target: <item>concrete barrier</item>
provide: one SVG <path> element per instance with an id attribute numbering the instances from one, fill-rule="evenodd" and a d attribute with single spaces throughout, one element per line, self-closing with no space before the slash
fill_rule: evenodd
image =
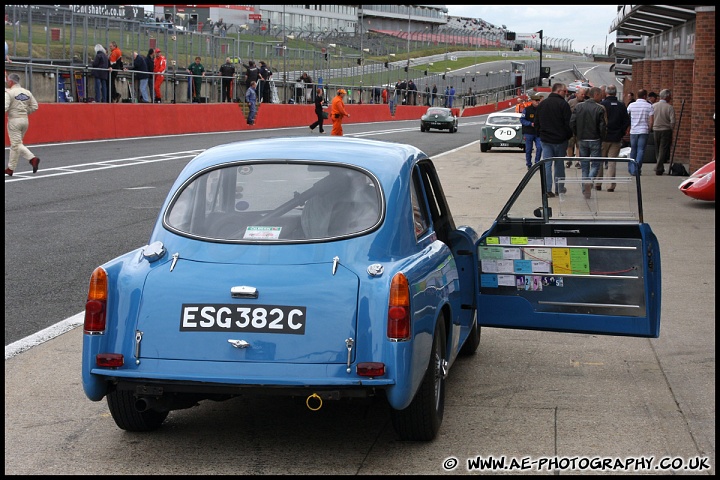
<path id="1" fill-rule="evenodd" d="M 42 103 L 37 111 L 30 116 L 30 126 L 24 140 L 27 145 L 49 143 L 191 133 L 199 133 L 263 129 L 309 125 L 316 120 L 314 105 L 260 104 L 254 126 L 247 125 L 243 104 L 232 103 L 208 104 L 120 104 L 76 103 L 70 104 Z M 350 104 L 345 106 L 351 116 L 343 120 L 343 124 L 408 120 L 419 120 L 427 106 L 396 106 L 394 117 L 387 104 Z M 481 115 L 511 107 L 516 103 L 515 98 L 494 104 L 466 108 L 461 112 L 463 117 Z M 5 147 L 11 145 L 5 128 Z M 461 113 L 460 108 L 453 108 L 457 116 Z"/>

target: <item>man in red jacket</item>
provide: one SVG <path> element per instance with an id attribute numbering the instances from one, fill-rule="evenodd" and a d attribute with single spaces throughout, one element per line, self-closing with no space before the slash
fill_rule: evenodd
<path id="1" fill-rule="evenodd" d="M 166 57 L 162 53 L 159 48 L 155 50 L 154 67 L 154 71 L 156 74 L 154 78 L 154 83 L 155 103 L 161 103 L 162 99 L 161 86 L 165 78 L 164 73 L 166 72 L 167 66 Z"/>

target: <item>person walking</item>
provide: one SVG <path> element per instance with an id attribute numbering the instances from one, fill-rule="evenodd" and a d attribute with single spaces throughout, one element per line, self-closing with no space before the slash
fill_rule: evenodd
<path id="1" fill-rule="evenodd" d="M 257 83 L 256 81 L 252 81 L 246 92 L 245 97 L 246 101 L 249 106 L 249 111 L 247 121 L 247 125 L 254 125 L 257 108 L 257 98 L 256 87 Z"/>
<path id="2" fill-rule="evenodd" d="M 205 75 L 205 69 L 201 62 L 201 56 L 196 56 L 194 62 L 186 69 L 192 76 L 190 80 L 192 83 L 192 103 L 200 103 L 201 94 L 202 80 Z"/>
<path id="3" fill-rule="evenodd" d="M 547 197 L 553 197 L 557 194 L 566 193 L 566 189 L 562 180 L 565 176 L 565 165 L 561 159 L 566 154 L 568 141 L 572 136 L 572 131 L 570 127 L 570 120 L 572 113 L 568 104 L 564 97 L 567 92 L 567 85 L 559 82 L 552 85 L 551 92 L 537 107 L 535 119 L 535 127 L 541 140 L 543 159 L 560 158 L 545 164 Z M 555 195 L 553 191 L 553 183 L 555 187 Z M 553 175 L 553 165 L 555 170 Z"/>
<path id="4" fill-rule="evenodd" d="M 671 96 L 671 91 L 668 89 L 662 89 L 659 94 L 659 101 L 653 104 L 653 133 L 655 148 L 656 165 L 655 170 L 656 175 L 664 175 L 664 163 L 669 160 L 672 140 L 672 135 L 675 124 L 675 114 L 673 106 L 669 103 Z"/>
<path id="5" fill-rule="evenodd" d="M 221 98 L 222 102 L 232 102 L 232 97 L 233 93 L 232 91 L 233 81 L 235 74 L 235 68 L 231 61 L 231 57 L 226 57 L 225 63 L 220 67 L 219 72 L 221 76 Z"/>
<path id="6" fill-rule="evenodd" d="M 153 72 L 155 73 L 154 82 L 154 90 L 155 96 L 154 100 L 157 104 L 162 102 L 162 97 L 161 86 L 165 79 L 165 73 L 167 69 L 166 57 L 163 55 L 161 50 L 158 47 L 154 52 L 154 67 Z"/>
<path id="7" fill-rule="evenodd" d="M 344 117 L 348 117 L 350 116 L 345 109 L 344 98 L 347 93 L 343 88 L 337 90 L 337 95 L 332 101 L 330 115 L 333 126 L 331 131 L 331 135 L 338 136 L 342 136 L 343 134 L 342 122 Z"/>
<path id="8" fill-rule="evenodd" d="M 583 102 L 577 105 L 571 116 L 570 125 L 578 144 L 580 157 L 586 157 L 597 158 L 601 157 L 602 143 L 606 135 L 607 123 L 605 108 L 600 104 L 604 95 L 600 87 L 591 87 L 589 91 L 589 97 Z M 581 163 L 583 183 L 582 192 L 585 198 L 590 198 L 594 180 L 603 161 L 598 160 L 588 161 L 582 159 Z"/>
<path id="9" fill-rule="evenodd" d="M 324 120 L 323 101 L 324 100 L 322 88 L 317 88 L 315 97 L 314 101 L 315 109 L 315 113 L 317 116 L 317 120 L 309 126 L 311 133 L 317 127 L 319 127 L 319 134 L 324 134 L 325 133 L 323 125 Z"/>
<path id="10" fill-rule="evenodd" d="M 608 85 L 606 90 L 607 96 L 601 103 L 605 108 L 607 113 L 607 131 L 606 136 L 602 143 L 602 149 L 601 156 L 608 158 L 618 158 L 622 144 L 622 137 L 629 131 L 630 125 L 630 119 L 625 104 L 617 98 L 617 88 L 613 85 Z M 616 186 L 615 180 L 616 174 L 616 161 L 612 160 L 606 160 L 607 169 L 606 176 L 610 183 L 606 190 L 613 193 Z M 596 187 L 601 186 L 600 180 L 603 176 L 602 166 L 598 173 Z"/>
<path id="11" fill-rule="evenodd" d="M 572 113 L 578 104 L 584 101 L 587 93 L 587 89 L 583 87 L 577 87 L 574 97 L 572 96 L 567 100 Z M 568 142 L 567 157 L 575 157 L 579 156 L 579 147 L 577 143 L 577 139 L 575 135 L 572 136 Z M 567 167 L 572 167 L 572 161 L 567 161 L 565 165 Z M 577 169 L 581 167 L 579 160 L 576 164 Z"/>
<path id="12" fill-rule="evenodd" d="M 108 93 L 109 61 L 104 48 L 101 44 L 96 44 L 94 48 L 96 54 L 91 65 L 92 69 L 92 75 L 95 79 L 95 101 L 98 103 L 108 103 Z"/>
<path id="13" fill-rule="evenodd" d="M 11 73 L 7 76 L 5 94 L 5 112 L 8 118 L 7 123 L 8 136 L 10 140 L 10 149 L 8 165 L 5 170 L 5 175 L 12 176 L 17 167 L 18 161 L 20 157 L 27 159 L 32 167 L 32 172 L 36 173 L 39 167 L 40 160 L 22 143 L 29 126 L 28 116 L 39 108 L 38 103 L 30 91 L 22 87 L 19 74 Z"/>
<path id="14" fill-rule="evenodd" d="M 631 120 L 630 135 L 630 144 L 631 148 L 630 157 L 636 161 L 636 165 L 632 162 L 628 164 L 628 170 L 631 175 L 641 175 L 642 163 L 649 133 L 653 129 L 654 111 L 651 104 L 646 100 L 647 92 L 644 88 L 638 91 L 636 100 L 628 105 L 627 110 Z"/>
<path id="15" fill-rule="evenodd" d="M 521 113 L 520 121 L 523 126 L 522 128 L 523 138 L 525 142 L 525 149 L 526 165 L 529 170 L 532 166 L 532 160 L 533 146 L 535 146 L 535 163 L 538 163 L 542 157 L 542 145 L 535 126 L 535 119 L 537 108 L 543 97 L 539 94 L 535 94 L 530 97 L 531 102 Z"/>
<path id="16" fill-rule="evenodd" d="M 144 59 L 146 64 L 146 69 L 148 80 L 148 85 L 149 95 L 152 96 L 151 102 L 154 102 L 154 91 L 153 87 L 154 83 L 154 49 L 150 48 L 147 55 Z"/>

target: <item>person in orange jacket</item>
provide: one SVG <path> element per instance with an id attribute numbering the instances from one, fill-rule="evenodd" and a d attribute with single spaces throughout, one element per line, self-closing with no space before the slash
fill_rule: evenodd
<path id="1" fill-rule="evenodd" d="M 332 100 L 330 112 L 330 115 L 333 126 L 331 131 L 331 135 L 341 136 L 343 135 L 342 122 L 344 117 L 349 117 L 350 116 L 345 109 L 344 102 L 344 98 L 347 93 L 345 89 L 338 89 L 336 97 Z"/>
<path id="2" fill-rule="evenodd" d="M 154 83 L 155 103 L 161 103 L 162 99 L 161 86 L 165 78 L 164 73 L 166 72 L 167 66 L 166 58 L 158 47 L 155 51 L 154 66 L 154 70 L 153 70 L 156 74 L 154 78 Z"/>

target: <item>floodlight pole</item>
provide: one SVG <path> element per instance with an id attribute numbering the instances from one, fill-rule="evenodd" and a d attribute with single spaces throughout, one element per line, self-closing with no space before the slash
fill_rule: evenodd
<path id="1" fill-rule="evenodd" d="M 542 29 L 538 32 L 540 35 L 540 40 L 539 51 L 540 55 L 539 68 L 539 79 L 538 86 L 542 86 L 543 81 L 542 72 L 542 58 L 543 36 L 543 31 Z"/>

